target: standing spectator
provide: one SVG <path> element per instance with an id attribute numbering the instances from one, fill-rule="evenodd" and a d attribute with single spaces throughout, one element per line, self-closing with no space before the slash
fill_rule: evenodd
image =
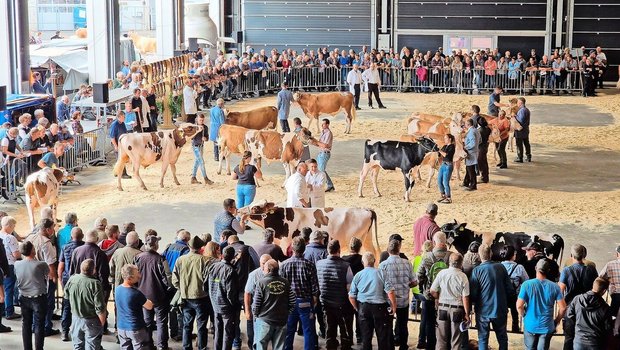
<path id="1" fill-rule="evenodd" d="M 23 348 L 26 350 L 32 350 L 32 335 L 34 332 L 35 344 L 35 350 L 44 350 L 45 326 L 45 319 L 47 312 L 47 304 L 48 282 L 50 275 L 49 265 L 44 261 L 39 261 L 33 244 L 29 240 L 21 244 L 19 249 L 23 259 L 15 263 L 16 282 L 20 295 L 19 299 L 22 316 L 22 336 Z"/>
<path id="2" fill-rule="evenodd" d="M 219 160 L 219 148 L 217 142 L 218 135 L 220 127 L 225 124 L 225 115 L 223 110 L 224 106 L 224 99 L 218 98 L 215 106 L 210 109 L 210 126 L 209 139 L 213 141 L 214 145 L 214 157 L 216 162 L 220 161 Z"/>
<path id="3" fill-rule="evenodd" d="M 324 231 L 314 230 L 310 235 L 309 240 L 309 244 L 305 246 L 304 258 L 314 264 L 315 264 L 320 260 L 327 258 L 328 256 L 327 248 L 324 244 L 325 239 L 328 238 L 328 234 Z"/>
<path id="4" fill-rule="evenodd" d="M 190 250 L 188 244 L 191 237 L 190 233 L 186 230 L 182 229 L 177 232 L 176 241 L 167 246 L 162 254 L 166 261 L 169 267 L 169 271 L 174 271 L 176 261 L 179 257 L 189 253 Z M 170 337 L 177 341 L 182 341 L 183 323 L 183 317 L 182 310 L 176 306 L 171 309 L 169 316 L 170 324 Z M 174 288 L 170 292 L 171 296 L 177 291 Z"/>
<path id="5" fill-rule="evenodd" d="M 288 316 L 294 309 L 296 302 L 295 295 L 288 280 L 279 276 L 279 267 L 277 261 L 271 259 L 265 263 L 263 269 L 265 276 L 256 283 L 255 293 L 255 297 L 252 304 L 252 312 L 256 317 L 255 328 L 256 340 L 254 344 L 257 350 L 267 350 L 269 342 L 271 342 L 273 350 L 285 350 L 285 338 L 287 334 L 287 320 Z"/>
<path id="6" fill-rule="evenodd" d="M 72 240 L 71 233 L 73 228 L 78 226 L 78 221 L 77 214 L 73 212 L 68 212 L 65 217 L 65 226 L 57 232 L 57 248 L 59 253 L 61 252 L 65 244 Z"/>
<path id="7" fill-rule="evenodd" d="M 125 117 L 125 124 L 127 127 L 127 131 L 131 133 L 132 132 L 141 132 L 138 128 L 138 116 L 137 112 L 133 109 L 131 104 L 132 100 L 127 100 L 124 105 L 125 107 L 124 113 Z M 80 120 L 77 118 L 72 118 L 75 120 Z M 74 117 L 80 115 L 74 114 Z"/>
<path id="8" fill-rule="evenodd" d="M 199 350 L 204 350 L 207 346 L 208 335 L 206 326 L 211 305 L 211 301 L 209 295 L 205 289 L 206 283 L 208 259 L 200 254 L 200 250 L 206 245 L 199 237 L 195 236 L 190 239 L 188 244 L 190 251 L 188 254 L 180 256 L 176 261 L 172 276 L 172 283 L 179 292 L 182 303 L 183 313 L 183 333 L 182 337 L 184 349 L 192 349 L 192 331 L 195 320 L 197 324 L 198 341 L 197 346 Z"/>
<path id="9" fill-rule="evenodd" d="M 618 314 L 620 307 L 620 245 L 616 247 L 616 259 L 611 261 L 606 264 L 600 272 L 598 276 L 608 279 L 610 283 L 609 289 L 609 293 L 611 300 L 610 309 L 610 313 L 614 315 Z"/>
<path id="10" fill-rule="evenodd" d="M 472 303 L 475 307 L 479 346 L 480 349 L 487 349 L 491 323 L 496 334 L 500 350 L 504 350 L 508 349 L 508 339 L 506 326 L 507 316 L 506 311 L 508 307 L 507 303 L 511 294 L 515 293 L 505 268 L 500 264 L 491 261 L 491 247 L 483 243 L 479 248 L 479 252 L 482 263 L 473 270 L 470 281 L 471 297 Z"/>
<path id="11" fill-rule="evenodd" d="M 132 84 L 136 83 L 133 92 L 132 98 L 130 101 L 131 106 L 131 110 L 136 113 L 135 116 L 135 124 L 134 129 L 138 132 L 143 132 L 143 123 L 142 125 L 143 116 L 142 114 L 143 102 L 141 94 L 141 89 L 138 87 L 140 83 L 139 81 L 134 81 L 132 77 Z M 139 78 L 139 74 L 134 74 L 134 76 Z"/>
<path id="12" fill-rule="evenodd" d="M 524 344 L 528 350 L 539 349 L 544 350 L 549 349 L 549 344 L 558 324 L 563 317 L 566 310 L 566 304 L 559 286 L 546 278 L 546 274 L 549 270 L 550 266 L 546 260 L 539 260 L 536 266 L 536 278 L 524 282 L 520 290 L 517 303 L 517 308 L 520 314 L 524 319 Z M 554 319 L 554 308 L 557 301 L 558 311 Z"/>
<path id="13" fill-rule="evenodd" d="M 185 84 L 183 90 L 183 105 L 184 111 L 187 117 L 187 122 L 193 124 L 195 121 L 197 110 L 196 100 L 198 96 L 194 88 L 194 80 L 189 78 L 185 79 Z"/>
<path id="14" fill-rule="evenodd" d="M 69 97 L 65 95 L 63 95 L 58 103 L 57 102 L 56 109 L 56 115 L 57 121 L 58 123 L 62 123 L 69 120 L 70 104 Z"/>
<path id="15" fill-rule="evenodd" d="M 362 243 L 360 239 L 356 237 L 352 237 L 349 244 L 349 255 L 342 256 L 343 260 L 349 263 L 354 276 L 358 273 L 363 270 L 362 255 L 359 253 L 362 247 Z M 354 312 L 355 321 L 356 327 L 355 326 L 356 344 L 362 344 L 361 332 L 361 328 L 359 324 L 359 319 L 358 314 Z"/>
<path id="16" fill-rule="evenodd" d="M 473 270 L 476 266 L 480 265 L 482 261 L 481 261 L 479 253 L 479 248 L 482 243 L 473 240 L 470 244 L 463 258 L 463 271 L 469 279 Z"/>
<path id="17" fill-rule="evenodd" d="M 404 240 L 403 238 L 400 234 L 394 233 L 396 234 L 391 234 L 388 239 L 388 242 L 391 242 L 392 240 L 396 240 L 401 243 L 401 247 Z M 381 263 L 383 262 L 389 258 L 390 254 L 387 250 L 381 252 L 379 262 Z M 408 257 L 403 253 L 399 250 L 399 256 L 403 259 L 408 260 Z"/>
<path id="18" fill-rule="evenodd" d="M 254 349 L 254 332 L 255 316 L 252 312 L 251 308 L 256 287 L 257 282 L 262 279 L 265 275 L 263 270 L 264 264 L 273 258 L 268 254 L 261 254 L 259 260 L 259 267 L 254 270 L 248 275 L 248 279 L 245 285 L 244 292 L 244 306 L 246 322 L 246 328 L 248 340 L 248 349 Z"/>
<path id="19" fill-rule="evenodd" d="M 612 323 L 611 315 L 609 306 L 603 298 L 609 285 L 609 281 L 599 277 L 594 280 L 592 289 L 583 294 L 576 296 L 568 306 L 565 319 L 570 319 L 575 325 L 574 329 L 575 333 L 572 348 L 576 350 L 599 349 L 605 349 L 605 341 L 611 329 Z"/>
<path id="20" fill-rule="evenodd" d="M 467 153 L 467 156 L 465 160 L 466 168 L 466 174 L 463 180 L 462 186 L 465 187 L 465 191 L 472 191 L 477 190 L 477 186 L 476 167 L 478 163 L 479 146 L 481 142 L 481 138 L 480 134 L 476 128 L 474 118 L 466 120 L 466 125 L 467 129 L 464 143 L 464 147 Z"/>
<path id="21" fill-rule="evenodd" d="M 563 294 L 566 305 L 570 306 L 575 297 L 591 290 L 595 279 L 599 276 L 595 268 L 584 264 L 584 260 L 587 255 L 587 250 L 582 244 L 574 244 L 571 248 L 571 257 L 573 264 L 565 268 L 561 272 L 558 284 Z M 565 317 L 563 321 L 563 328 L 565 337 L 564 344 L 564 350 L 572 350 L 575 337 L 575 325 L 572 319 Z"/>
<path id="22" fill-rule="evenodd" d="M 293 256 L 282 263 L 280 270 L 281 276 L 289 281 L 295 294 L 296 301 L 294 310 L 289 315 L 287 323 L 287 331 L 285 347 L 286 350 L 292 350 L 294 338 L 298 323 L 301 322 L 304 336 L 304 350 L 314 350 L 317 343 L 314 316 L 315 318 L 314 309 L 318 302 L 319 289 L 316 266 L 304 258 L 306 244 L 302 237 L 299 236 L 294 238 L 291 246 L 293 251 Z"/>
<path id="23" fill-rule="evenodd" d="M 361 93 L 362 75 L 358 68 L 359 68 L 358 64 L 354 63 L 351 71 L 347 75 L 346 81 L 349 85 L 349 90 L 354 96 L 354 105 L 356 110 L 362 110 L 359 106 L 359 102 Z"/>
<path id="24" fill-rule="evenodd" d="M 304 162 L 310 159 L 311 157 L 310 158 L 309 144 L 308 146 L 307 144 L 303 146 L 303 152 L 300 159 L 300 162 Z M 301 119 L 297 117 L 293 118 L 294 124 L 294 128 L 293 132 L 297 133 L 301 131 L 303 127 Z"/>
<path id="25" fill-rule="evenodd" d="M 320 300 L 325 316 L 325 323 L 326 345 L 327 349 L 335 349 L 340 345 L 342 349 L 351 349 L 353 342 L 353 317 L 354 311 L 348 301 L 347 292 L 353 278 L 353 273 L 349 264 L 340 257 L 340 244 L 338 240 L 333 240 L 329 242 L 327 249 L 330 256 L 316 262 L 317 273 L 320 292 Z M 338 329 L 340 330 L 340 344 L 337 339 Z"/>
<path id="26" fill-rule="evenodd" d="M 381 85 L 381 81 L 379 73 L 377 69 L 377 63 L 371 63 L 369 68 L 362 73 L 362 77 L 364 81 L 368 87 L 368 105 L 370 108 L 374 108 L 372 105 L 372 95 L 374 94 L 375 99 L 380 109 L 384 109 L 386 108 L 383 104 L 379 96 L 379 89 Z"/>
<path id="27" fill-rule="evenodd" d="M 297 165 L 296 172 L 287 179 L 284 186 L 287 192 L 287 207 L 310 207 L 309 198 L 308 187 L 305 178 L 308 168 L 306 163 L 301 162 Z"/>
<path id="28" fill-rule="evenodd" d="M 425 214 L 414 222 L 413 228 L 414 240 L 414 247 L 413 256 L 419 256 L 422 252 L 422 246 L 424 242 L 428 240 L 432 240 L 433 236 L 436 232 L 440 231 L 439 227 L 435 221 L 435 217 L 437 216 L 438 212 L 438 206 L 434 203 L 429 203 L 426 208 Z"/>
<path id="29" fill-rule="evenodd" d="M 117 240 L 118 239 L 120 232 L 118 225 L 110 225 L 106 227 L 106 234 L 108 238 L 101 241 L 98 245 L 108 258 L 110 260 L 115 251 L 125 246 Z"/>
<path id="30" fill-rule="evenodd" d="M 490 90 L 491 88 L 495 86 L 496 82 L 495 80 L 495 76 L 497 68 L 497 63 L 492 55 L 489 55 L 487 59 L 484 63 L 485 77 L 485 83 L 486 87 Z"/>
<path id="31" fill-rule="evenodd" d="M 530 279 L 536 277 L 536 272 L 535 267 L 539 260 L 545 260 L 549 262 L 550 266 L 549 270 L 546 275 L 546 278 L 554 282 L 558 281 L 560 273 L 559 272 L 559 267 L 557 263 L 551 259 L 547 258 L 543 251 L 543 248 L 540 243 L 536 242 L 530 242 L 527 246 L 522 248 L 526 254 L 527 260 L 524 264 L 525 269 Z"/>
<path id="32" fill-rule="evenodd" d="M 604 75 L 607 69 L 607 59 L 606 54 L 605 54 L 600 46 L 597 46 L 596 49 L 596 57 L 595 55 L 597 66 L 598 64 L 600 73 L 597 78 L 598 84 L 600 89 L 603 89 Z"/>
<path id="33" fill-rule="evenodd" d="M 279 119 L 282 132 L 290 132 L 288 120 L 289 115 L 290 111 L 290 106 L 293 102 L 293 95 L 289 89 L 288 91 L 288 82 L 284 81 L 281 85 L 281 91 L 277 95 L 277 99 L 276 106 L 278 110 L 278 119 Z"/>
<path id="34" fill-rule="evenodd" d="M 399 345 L 400 350 L 406 350 L 409 348 L 407 342 L 409 337 L 408 326 L 408 315 L 409 297 L 411 288 L 417 285 L 417 280 L 413 272 L 413 266 L 408 260 L 400 257 L 401 241 L 396 239 L 390 241 L 388 247 L 389 258 L 379 264 L 379 268 L 385 280 L 394 288 L 394 292 L 396 296 L 396 321 L 394 331 L 394 346 Z"/>
<path id="35" fill-rule="evenodd" d="M 252 153 L 249 151 L 245 151 L 239 165 L 235 167 L 232 175 L 232 179 L 237 181 L 236 191 L 237 197 L 237 204 L 242 208 L 251 204 L 256 196 L 256 183 L 255 178 L 262 180 L 262 171 L 252 164 Z"/>
<path id="36" fill-rule="evenodd" d="M 242 234 L 245 230 L 247 220 L 248 216 L 244 214 L 240 218 L 236 218 L 237 212 L 237 208 L 235 200 L 228 198 L 223 201 L 223 209 L 214 219 L 214 231 L 213 240 L 219 243 L 221 240 L 222 231 L 229 230 L 236 234 Z"/>
<path id="37" fill-rule="evenodd" d="M 78 227 L 74 227 L 71 231 L 71 241 L 70 241 L 64 245 L 60 253 L 58 268 L 58 274 L 61 278 L 62 286 L 66 286 L 68 281 L 71 276 L 70 269 L 73 252 L 76 248 L 83 245 L 83 231 Z M 69 298 L 63 298 L 62 302 L 61 325 L 61 341 L 70 341 L 69 333 L 72 322 L 72 312 Z M 103 303 L 103 294 L 100 299 Z"/>
<path id="38" fill-rule="evenodd" d="M 308 166 L 308 171 L 305 178 L 307 183 L 308 187 L 310 202 L 310 206 L 314 208 L 325 208 L 325 175 L 322 171 L 318 170 L 318 162 L 314 159 L 310 159 L 305 162 Z"/>
<path id="39" fill-rule="evenodd" d="M 500 256 L 502 260 L 502 264 L 505 268 L 507 272 L 512 285 L 515 290 L 515 294 L 509 295 L 508 306 L 511 314 L 512 322 L 512 332 L 516 333 L 520 331 L 519 326 L 519 318 L 518 311 L 516 308 L 517 297 L 522 284 L 529 279 L 529 277 L 523 266 L 515 262 L 516 258 L 516 253 L 514 247 L 509 245 L 506 245 L 500 249 Z"/>
<path id="40" fill-rule="evenodd" d="M 0 254 L 5 253 L 8 265 L 8 270 L 4 272 L 5 276 L 3 281 L 0 285 L 0 289 L 4 288 L 4 313 L 0 312 L 0 320 L 3 317 L 9 320 L 17 319 L 21 316 L 15 312 L 14 303 L 16 292 L 15 287 L 16 281 L 15 268 L 15 264 L 17 260 L 21 259 L 17 238 L 13 235 L 16 224 L 16 220 L 10 216 L 3 216 L 0 222 L 0 241 L 4 248 L 4 252 L 0 252 Z M 0 322 L 0 333 L 5 325 L 3 327 Z M 0 305 L 0 311 L 2 310 L 2 305 Z M 0 280 L 2 280 L 2 276 L 0 276 Z"/>
<path id="41" fill-rule="evenodd" d="M 66 298 L 73 309 L 72 330 L 73 349 L 100 349 L 101 343 L 103 332 L 103 326 L 106 321 L 106 315 L 105 304 L 103 300 L 103 288 L 101 284 L 94 276 L 94 261 L 91 259 L 87 259 L 80 264 L 80 273 L 72 276 L 65 285 L 63 303 Z"/>
<path id="42" fill-rule="evenodd" d="M 114 288 L 123 283 L 121 272 L 121 270 L 124 265 L 133 263 L 136 256 L 142 251 L 138 249 L 139 241 L 138 234 L 134 231 L 130 231 L 126 237 L 126 241 L 127 245 L 115 251 L 110 260 L 110 277 L 109 279 Z"/>
<path id="43" fill-rule="evenodd" d="M 54 229 L 55 223 L 50 219 L 45 218 L 41 220 L 38 226 L 39 231 L 36 234 L 28 236 L 26 240 L 33 244 L 37 260 L 47 263 L 49 270 L 49 279 L 47 285 L 48 290 L 46 294 L 47 300 L 47 304 L 45 318 L 45 336 L 52 336 L 60 333 L 59 329 L 53 329 L 52 317 L 55 306 L 55 294 L 57 286 L 57 252 L 50 238 L 54 236 Z M 35 319 L 41 315 L 35 314 L 35 318 L 34 323 L 39 322 Z"/>
<path id="44" fill-rule="evenodd" d="M 393 349 L 392 326 L 391 317 L 396 309 L 396 297 L 394 289 L 390 283 L 377 268 L 374 267 L 375 261 L 374 255 L 367 251 L 363 256 L 364 269 L 353 277 L 349 294 L 349 299 L 360 319 L 362 341 L 362 350 L 368 350 L 372 349 L 373 330 L 376 334 L 378 347 L 379 350 Z"/>
<path id="45" fill-rule="evenodd" d="M 261 257 L 264 255 L 268 255 L 275 260 L 281 262 L 285 260 L 286 258 L 280 246 L 273 243 L 275 236 L 275 230 L 271 228 L 266 228 L 263 232 L 263 241 L 260 243 L 254 245 L 253 247 L 256 252 L 257 256 Z"/>
<path id="46" fill-rule="evenodd" d="M 461 332 L 461 323 L 464 322 L 468 325 L 470 321 L 469 281 L 461 269 L 463 260 L 463 256 L 458 253 L 450 255 L 449 262 L 449 268 L 439 271 L 431 286 L 430 292 L 433 297 L 438 300 L 438 314 L 436 335 L 437 341 L 437 349 L 443 350 L 463 348 L 463 345 L 468 342 L 467 332 Z"/>
<path id="47" fill-rule="evenodd" d="M 110 126 L 109 133 L 110 138 L 115 152 L 118 158 L 118 145 L 119 147 L 118 141 L 120 136 L 127 133 L 127 129 L 125 123 L 125 113 L 122 111 L 118 111 L 115 119 Z M 130 178 L 126 171 L 125 166 L 123 169 L 122 178 L 126 179 Z"/>
<path id="48" fill-rule="evenodd" d="M 210 185 L 214 183 L 208 178 L 205 167 L 203 153 L 204 144 L 208 139 L 208 128 L 204 124 L 204 114 L 197 114 L 196 120 L 196 124 L 203 127 L 203 130 L 195 135 L 192 139 L 192 147 L 194 155 L 194 164 L 192 170 L 191 184 L 201 184 L 196 177 L 198 169 L 199 167 L 202 174 L 206 185 Z"/>
<path id="49" fill-rule="evenodd" d="M 321 124 L 322 128 L 321 135 L 319 141 L 314 140 L 314 145 L 320 149 L 318 156 L 317 154 L 318 169 L 325 174 L 327 182 L 327 187 L 326 192 L 330 192 L 335 190 L 334 185 L 329 175 L 326 170 L 327 164 L 331 156 L 331 152 L 333 140 L 333 135 L 331 129 L 329 128 L 330 124 L 329 119 L 323 119 Z"/>
<path id="50" fill-rule="evenodd" d="M 239 302 L 238 298 L 239 292 L 239 281 L 236 269 L 232 262 L 236 254 L 235 247 L 228 246 L 223 249 L 222 256 L 223 260 L 213 265 L 208 277 L 209 295 L 213 304 L 215 316 L 215 324 L 214 347 L 216 349 L 231 350 L 235 336 L 236 323 L 237 318 L 235 315 L 239 307 Z"/>
<path id="51" fill-rule="evenodd" d="M 453 169 L 453 160 L 455 152 L 455 140 L 454 136 L 450 134 L 445 134 L 444 139 L 445 145 L 441 147 L 440 153 L 443 158 L 441 166 L 438 173 L 438 186 L 440 191 L 441 197 L 438 201 L 438 203 L 444 203 L 448 204 L 452 203 L 451 196 L 450 182 Z"/>
<path id="52" fill-rule="evenodd" d="M 146 237 L 145 244 L 148 248 L 148 250 L 139 254 L 135 258 L 135 264 L 140 272 L 141 278 L 137 287 L 153 304 L 153 310 L 143 309 L 144 318 L 149 336 L 151 346 L 155 345 L 159 349 L 167 349 L 169 336 L 168 327 L 168 317 L 170 301 L 169 298 L 169 292 L 172 287 L 171 278 L 171 273 L 168 265 L 163 257 L 157 253 L 161 237 L 151 235 Z M 153 338 L 152 333 L 156 328 L 157 334 L 156 338 Z"/>
<path id="53" fill-rule="evenodd" d="M 525 155 L 528 162 L 531 162 L 531 152 L 529 140 L 530 110 L 525 106 L 526 101 L 524 97 L 519 97 L 517 103 L 519 109 L 516 116 L 516 120 L 519 124 L 522 130 L 515 130 L 514 135 L 516 140 L 517 150 L 517 157 L 514 161 L 518 163 L 523 163 L 523 150 L 525 146 Z"/>
<path id="54" fill-rule="evenodd" d="M 135 286 L 140 282 L 141 276 L 137 267 L 132 264 L 128 264 L 122 267 L 121 271 L 123 283 L 115 288 L 115 302 L 118 316 L 117 327 L 121 350 L 135 350 L 147 348 L 149 345 L 149 338 L 142 309 L 153 310 L 153 303 L 139 290 Z"/>
<path id="55" fill-rule="evenodd" d="M 8 261 L 6 252 L 4 244 L 2 239 L 0 239 L 0 333 L 11 332 L 12 328 L 2 325 L 2 319 L 4 315 L 5 301 L 5 296 L 4 279 L 7 277 L 10 270 L 10 266 Z"/>
<path id="56" fill-rule="evenodd" d="M 481 177 L 480 180 L 481 183 L 489 183 L 489 169 L 487 157 L 488 150 L 489 144 L 489 137 L 491 133 L 491 130 L 485 118 L 481 117 L 478 122 L 479 126 L 478 131 L 480 135 L 480 142 L 478 152 L 477 166 Z"/>
<path id="57" fill-rule="evenodd" d="M 498 118 L 492 120 L 491 123 L 495 125 L 498 129 L 500 134 L 500 142 L 495 144 L 500 160 L 496 166 L 501 169 L 507 169 L 507 160 L 506 147 L 509 140 L 510 125 L 510 121 L 506 117 L 506 113 L 504 110 L 500 110 L 499 113 Z"/>

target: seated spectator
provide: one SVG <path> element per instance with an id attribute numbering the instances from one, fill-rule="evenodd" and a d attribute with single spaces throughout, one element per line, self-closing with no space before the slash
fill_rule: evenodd
<path id="1" fill-rule="evenodd" d="M 63 95 L 57 103 L 56 106 L 56 114 L 57 122 L 61 123 L 69 120 L 70 107 L 70 103 L 69 98 L 67 95 Z"/>
<path id="2" fill-rule="evenodd" d="M 0 140 L 0 150 L 5 157 L 8 157 L 9 161 L 15 158 L 20 158 L 24 156 L 24 155 L 17 139 L 18 139 L 19 131 L 17 127 L 11 127 L 8 131 L 5 137 Z"/>
<path id="3" fill-rule="evenodd" d="M 53 146 L 56 142 L 60 141 L 59 136 L 59 128 L 58 124 L 54 123 L 52 123 L 48 129 L 45 132 L 46 145 Z"/>
<path id="4" fill-rule="evenodd" d="M 58 136 L 58 140 L 61 142 L 65 143 L 65 145 L 73 146 L 75 141 L 73 136 L 69 130 L 68 126 L 66 124 L 62 124 L 59 131 Z"/>
<path id="5" fill-rule="evenodd" d="M 59 168 L 60 166 L 59 158 L 64 154 L 64 146 L 61 142 L 56 142 L 51 150 L 43 155 L 41 159 L 38 161 L 37 166 L 42 169 L 46 167 L 55 168 Z"/>

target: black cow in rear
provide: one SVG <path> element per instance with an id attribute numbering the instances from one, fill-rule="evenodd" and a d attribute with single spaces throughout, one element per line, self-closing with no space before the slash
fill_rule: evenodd
<path id="1" fill-rule="evenodd" d="M 371 172 L 371 179 L 376 196 L 381 196 L 378 189 L 377 184 L 378 173 L 380 169 L 390 170 L 401 169 L 404 176 L 405 190 L 404 197 L 405 201 L 409 201 L 410 192 L 414 185 L 414 175 L 428 153 L 433 152 L 437 152 L 439 149 L 435 142 L 430 138 L 424 137 L 419 139 L 414 143 L 410 142 L 392 141 L 365 140 L 365 151 L 363 168 L 360 173 L 360 180 L 358 190 L 359 197 L 363 197 L 362 190 L 363 184 L 368 173 Z"/>

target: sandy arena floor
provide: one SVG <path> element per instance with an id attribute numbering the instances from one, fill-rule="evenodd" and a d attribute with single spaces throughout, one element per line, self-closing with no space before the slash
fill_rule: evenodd
<path id="1" fill-rule="evenodd" d="M 495 170 L 493 154 L 489 151 L 490 184 L 479 184 L 477 192 L 469 193 L 461 190 L 455 178 L 452 182 L 454 204 L 440 206 L 437 221 L 440 225 L 454 219 L 467 223 L 470 229 L 485 232 L 512 231 L 559 233 L 565 239 L 567 250 L 563 256 L 568 258 L 571 243 L 580 242 L 589 248 L 589 256 L 600 268 L 612 257 L 614 248 L 620 241 L 620 143 L 616 140 L 620 134 L 620 96 L 616 89 L 604 89 L 597 98 L 534 96 L 527 97 L 527 104 L 532 111 L 531 136 L 533 163 L 513 164 L 515 153 L 509 153 L 509 169 Z M 369 207 L 377 211 L 379 223 L 379 241 L 384 249 L 388 235 L 397 231 L 405 237 L 404 248 L 406 253 L 412 250 L 412 222 L 422 214 L 426 204 L 439 198 L 436 182 L 428 189 L 421 183 L 416 183 L 409 204 L 402 200 L 403 182 L 402 173 L 380 171 L 379 186 L 383 196 L 375 199 L 368 179 L 364 188 L 365 198 L 357 198 L 358 179 L 363 159 L 363 143 L 366 138 L 395 139 L 406 132 L 405 118 L 416 111 L 450 116 L 452 112 L 469 110 L 470 105 L 478 103 L 485 112 L 488 95 L 404 94 L 385 92 L 380 95 L 388 110 L 368 109 L 364 96 L 350 135 L 344 135 L 344 118 L 340 114 L 332 122 L 335 140 L 328 170 L 337 190 L 327 194 L 326 205 L 337 207 Z M 59 203 L 59 218 L 72 209 L 78 213 L 81 226 L 90 227 L 97 216 L 105 216 L 113 223 L 135 220 L 141 235 L 147 228 L 155 228 L 164 238 L 163 242 L 171 241 L 175 230 L 182 227 L 194 233 L 212 232 L 212 216 L 219 210 L 221 201 L 227 197 L 235 198 L 235 182 L 225 175 L 216 175 L 211 142 L 205 148 L 208 175 L 217 183 L 212 186 L 188 185 L 194 156 L 188 146 L 184 149 L 177 166 L 181 186 L 174 186 L 169 174 L 165 180 L 165 189 L 158 188 L 159 166 L 140 171 L 149 191 L 141 191 L 134 180 L 123 180 L 124 192 L 118 192 L 111 170 L 111 165 L 89 169 L 77 175 L 83 186 L 67 188 Z M 287 196 L 280 187 L 285 174 L 279 164 L 264 165 L 265 179 L 257 192 L 257 197 L 283 204 Z M 242 101 L 228 107 L 234 110 L 243 110 L 276 103 L 274 96 Z M 27 213 L 23 206 L 1 205 L 18 219 L 18 232 L 27 233 Z M 511 348 L 521 348 L 522 335 L 511 335 Z M 259 230 L 252 230 L 245 235 L 246 242 L 256 242 Z M 303 116 L 300 108 L 294 104 L 290 116 Z M 416 345 L 417 323 L 411 336 L 410 344 Z M 233 157 L 232 167 L 238 162 L 239 157 Z M 311 131 L 316 134 L 314 123 Z M 561 344 L 554 342 L 554 349 Z"/>

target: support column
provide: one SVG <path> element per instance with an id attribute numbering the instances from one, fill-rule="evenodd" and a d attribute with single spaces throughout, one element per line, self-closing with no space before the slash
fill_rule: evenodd
<path id="1" fill-rule="evenodd" d="M 12 67 L 11 63 L 11 51 L 9 25 L 8 3 L 5 3 L 0 6 L 0 67 L 6 67 L 6 69 L 0 69 L 0 86 L 7 86 L 7 93 L 13 93 L 14 91 L 12 81 L 11 73 L 13 69 L 8 69 L 8 67 Z"/>
<path id="2" fill-rule="evenodd" d="M 157 61 L 173 57 L 175 48 L 176 29 L 175 22 L 175 0 L 157 0 L 155 6 L 156 29 L 157 47 Z"/>
<path id="3" fill-rule="evenodd" d="M 5 67 L 11 67 L 9 75 L 10 79 L 9 91 L 16 93 L 24 93 L 26 94 L 31 92 L 30 79 L 29 35 L 28 10 L 28 0 L 9 0 L 4 3 L 6 7 L 7 21 L 4 21 L 8 27 L 8 40 L 7 42 L 9 47 L 8 54 L 9 64 Z"/>
<path id="4" fill-rule="evenodd" d="M 115 72 L 120 66 L 120 44 L 119 21 L 119 7 L 118 0 L 87 0 L 86 5 L 87 27 L 88 37 L 87 41 L 88 49 L 88 57 L 89 77 L 90 83 L 99 82 L 104 82 L 114 77 Z"/>

